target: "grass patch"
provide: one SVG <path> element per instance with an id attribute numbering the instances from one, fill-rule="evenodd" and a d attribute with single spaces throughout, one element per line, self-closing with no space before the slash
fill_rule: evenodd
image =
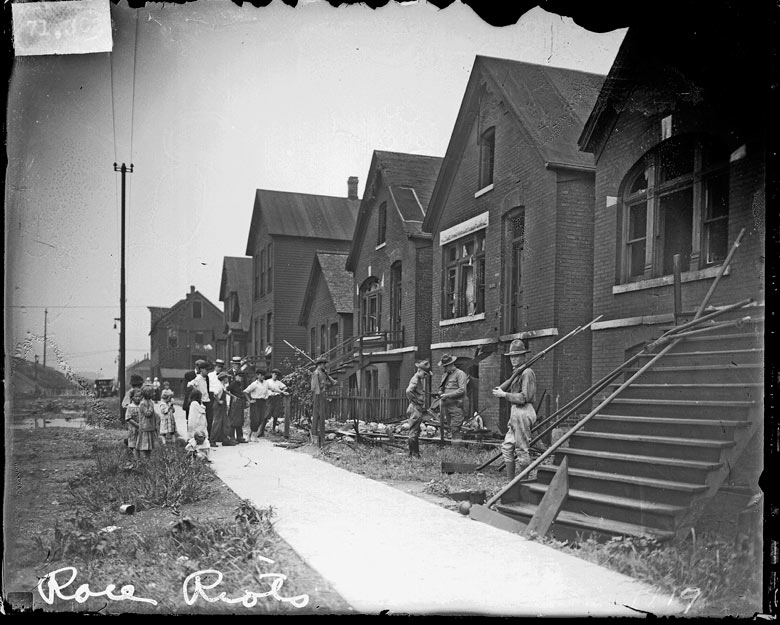
<path id="1" fill-rule="evenodd" d="M 132 584 L 136 589 L 134 596 L 157 600 L 158 605 L 130 602 L 109 604 L 109 611 L 156 612 L 172 613 L 199 612 L 236 613 L 251 607 L 253 613 L 287 613 L 312 610 L 309 600 L 310 588 L 304 579 L 289 579 L 277 563 L 286 561 L 288 546 L 275 534 L 272 521 L 273 509 L 257 509 L 248 500 L 242 500 L 234 511 L 232 519 L 200 521 L 181 516 L 162 532 L 145 535 L 111 526 L 101 527 L 106 520 L 103 515 L 78 513 L 51 531 L 35 537 L 35 542 L 53 571 L 62 563 L 77 569 L 78 577 L 67 592 L 72 593 L 77 585 L 88 579 L 92 591 L 100 591 L 110 584 Z M 227 598 L 241 598 L 248 591 L 267 596 L 257 598 L 255 605 L 230 604 L 219 601 L 211 602 L 194 594 L 193 577 L 185 589 L 185 582 L 192 574 L 208 570 L 222 573 L 220 585 L 204 591 L 212 599 L 224 591 Z M 104 599 L 90 598 L 81 610 L 95 610 L 106 607 Z M 217 581 L 217 573 L 203 573 L 204 588 Z M 52 608 L 64 607 L 58 599 Z M 194 599 L 189 606 L 184 598 L 188 596 Z M 67 580 L 68 575 L 64 573 L 57 581 Z"/>
<path id="2" fill-rule="evenodd" d="M 672 595 L 687 607 L 686 615 L 695 616 L 752 616 L 761 606 L 761 575 L 760 562 L 747 549 L 714 534 L 705 534 L 698 538 L 692 530 L 687 539 L 671 543 L 663 543 L 647 538 L 616 537 L 604 543 L 590 537 L 575 544 L 532 536 L 534 540 L 655 586 Z"/>
<path id="3" fill-rule="evenodd" d="M 70 493 L 78 505 L 91 512 L 101 512 L 114 509 L 123 504 L 135 504 L 137 510 L 166 507 L 175 509 L 184 504 L 200 501 L 208 494 L 205 485 L 217 479 L 212 470 L 202 462 L 188 457 L 182 445 L 165 445 L 153 451 L 150 458 L 141 460 L 131 459 L 125 446 L 95 444 L 92 448 L 95 465 L 68 483 Z"/>

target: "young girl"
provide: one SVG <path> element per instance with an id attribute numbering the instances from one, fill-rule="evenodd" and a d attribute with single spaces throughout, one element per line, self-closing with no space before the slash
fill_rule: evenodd
<path id="1" fill-rule="evenodd" d="M 139 421 L 140 417 L 139 410 L 139 405 L 142 399 L 140 388 L 134 388 L 129 393 L 130 402 L 126 408 L 125 419 L 128 430 L 127 443 L 129 456 L 138 457 L 137 442 L 139 430 Z"/>
<path id="2" fill-rule="evenodd" d="M 165 444 L 174 443 L 176 433 L 175 412 L 173 400 L 174 394 L 170 388 L 170 384 L 167 381 L 163 383 L 163 389 L 161 392 L 161 400 L 160 411 L 162 414 L 160 426 L 160 433 L 164 438 Z"/>
<path id="3" fill-rule="evenodd" d="M 159 437 L 160 415 L 154 403 L 154 388 L 150 385 L 145 385 L 141 390 L 142 400 L 138 406 L 139 416 L 138 437 L 136 449 L 141 452 L 141 455 L 148 458 L 151 454 L 151 451 L 157 446 Z"/>
<path id="4" fill-rule="evenodd" d="M 188 419 L 188 438 L 194 438 L 195 432 L 200 431 L 207 432 L 207 428 L 206 411 L 205 407 L 202 403 L 202 395 L 199 389 L 194 388 L 190 395 L 190 401 Z"/>
<path id="5" fill-rule="evenodd" d="M 210 444 L 204 430 L 199 430 L 193 433 L 193 437 L 188 440 L 185 450 L 190 458 L 198 458 L 209 462 Z"/>

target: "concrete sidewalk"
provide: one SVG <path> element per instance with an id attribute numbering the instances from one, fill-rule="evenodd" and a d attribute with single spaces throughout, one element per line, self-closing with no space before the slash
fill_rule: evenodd
<path id="1" fill-rule="evenodd" d="M 212 449 L 211 457 L 216 474 L 239 496 L 253 501 L 258 508 L 272 506 L 277 514 L 275 527 L 280 536 L 312 567 L 317 570 L 356 611 L 361 613 L 464 614 L 544 616 L 644 616 L 645 611 L 655 614 L 682 614 L 684 607 L 670 597 L 628 577 L 504 531 L 488 526 L 382 483 L 351 473 L 302 453 L 275 447 L 266 439 L 259 443 Z M 178 431 L 185 432 L 183 413 L 177 410 Z"/>

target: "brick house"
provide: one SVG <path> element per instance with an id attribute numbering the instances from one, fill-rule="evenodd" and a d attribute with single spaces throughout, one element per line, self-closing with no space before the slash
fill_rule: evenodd
<path id="1" fill-rule="evenodd" d="M 436 157 L 374 150 L 351 246 L 345 267 L 351 274 L 355 316 L 355 337 L 363 337 L 363 359 L 358 365 L 360 372 L 358 386 L 373 391 L 380 389 L 402 390 L 414 371 L 415 358 L 430 358 L 431 272 L 431 235 L 422 231 L 421 227 L 442 160 Z"/>
<path id="2" fill-rule="evenodd" d="M 224 340 L 224 316 L 222 311 L 192 285 L 190 291 L 185 297 L 170 308 L 158 307 L 149 307 L 151 315 L 151 369 L 153 375 L 171 382 L 171 387 L 176 391 L 185 372 L 193 368 L 195 360 L 202 359 L 213 361 L 217 356 L 217 341 Z"/>
<path id="3" fill-rule="evenodd" d="M 323 252 L 317 251 L 314 257 L 299 318 L 299 324 L 305 328 L 308 339 L 306 348 L 310 356 L 315 357 L 323 354 L 341 345 L 347 338 L 352 336 L 353 321 L 352 277 L 344 268 L 347 252 Z"/>
<path id="4" fill-rule="evenodd" d="M 354 230 L 356 214 L 360 203 L 357 192 L 358 178 L 350 177 L 348 181 L 348 197 L 337 197 L 257 189 L 245 254 L 253 258 L 252 315 L 249 352 L 255 359 L 269 367 L 283 367 L 286 360 L 295 363 L 295 353 L 284 341 L 304 350 L 309 340 L 306 329 L 298 323 L 312 264 L 318 249 L 346 253 Z"/>
<path id="5" fill-rule="evenodd" d="M 248 354 L 250 339 L 252 303 L 252 291 L 253 259 L 245 257 L 224 257 L 219 299 L 224 303 L 224 331 L 226 336 L 224 358 L 227 362 L 234 356 L 244 357 Z"/>
<path id="6" fill-rule="evenodd" d="M 432 312 L 432 356 L 434 365 L 445 352 L 476 364 L 469 369 L 472 407 L 480 410 L 487 427 L 504 431 L 509 407 L 493 398 L 491 390 L 510 374 L 510 362 L 503 356 L 513 338 L 523 339 L 534 354 L 592 318 L 592 227 L 594 168 L 592 156 L 578 151 L 576 142 L 603 82 L 604 76 L 477 55 L 422 228 L 433 235 Z M 573 338 L 535 365 L 539 400 L 546 389 L 547 402 L 541 412 L 557 408 L 590 384 L 590 338 L 584 333 Z"/>

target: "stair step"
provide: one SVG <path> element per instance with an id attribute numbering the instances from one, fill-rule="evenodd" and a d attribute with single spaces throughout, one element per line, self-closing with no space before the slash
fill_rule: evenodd
<path id="1" fill-rule="evenodd" d="M 764 386 L 761 382 L 727 383 L 716 384 L 691 382 L 693 383 L 634 383 L 620 393 L 621 398 L 651 399 L 661 397 L 668 399 L 683 399 L 694 400 L 699 398 L 713 400 L 728 400 L 733 399 L 748 400 L 762 396 Z M 613 383 L 605 390 L 610 394 L 619 388 L 620 383 Z M 647 379 L 643 376 L 640 380 Z"/>
<path id="2" fill-rule="evenodd" d="M 621 395 L 614 399 L 600 411 L 601 413 L 666 418 L 736 419 L 747 415 L 748 411 L 759 405 L 755 400 L 694 400 L 672 399 L 642 398 L 626 398 Z"/>
<path id="3" fill-rule="evenodd" d="M 700 407 L 727 408 L 748 408 L 754 406 L 757 402 L 748 400 L 690 400 L 668 399 L 637 399 L 617 397 L 611 402 L 612 404 L 633 405 L 658 406 Z"/>
<path id="4" fill-rule="evenodd" d="M 646 443 L 657 445 L 668 445 L 691 446 L 721 448 L 730 447 L 735 445 L 735 441 L 728 441 L 708 439 L 700 439 L 646 435 L 642 435 L 583 431 L 582 430 L 572 435 L 576 437 L 595 438 L 608 440 L 627 441 Z"/>
<path id="5" fill-rule="evenodd" d="M 687 478 L 662 479 L 656 474 L 652 477 L 632 474 L 632 467 L 626 466 L 613 472 L 603 471 L 599 465 L 587 469 L 574 467 L 572 462 L 569 469 L 569 488 L 614 496 L 688 507 L 696 499 L 706 493 L 707 487 L 704 482 L 696 483 Z M 558 466 L 545 466 L 538 469 L 537 478 L 540 483 L 549 484 L 554 476 Z"/>
<path id="6" fill-rule="evenodd" d="M 700 461 L 677 458 L 671 458 L 655 456 L 649 456 L 634 454 L 627 454 L 615 452 L 592 450 L 587 450 L 572 448 L 559 448 L 558 452 L 568 455 L 582 456 L 592 458 L 599 458 L 607 460 L 618 460 L 631 463 L 644 463 L 674 467 L 678 467 L 696 469 L 707 471 L 716 470 L 722 463 L 711 461 Z"/>
<path id="7" fill-rule="evenodd" d="M 739 349 L 696 351 L 674 351 L 678 348 L 686 344 L 682 343 L 674 350 L 667 353 L 663 356 L 664 359 L 669 358 L 687 357 L 708 356 L 720 356 L 725 357 L 737 355 L 762 355 L 764 351 L 762 348 L 751 348 Z M 652 358 L 657 354 L 651 353 L 638 355 L 641 358 Z"/>
<path id="8" fill-rule="evenodd" d="M 724 420 L 700 418 L 681 418 L 603 414 L 596 414 L 585 427 L 583 431 L 596 432 L 606 432 L 641 435 L 645 434 L 663 436 L 673 433 L 684 433 L 686 438 L 714 438 L 721 437 L 732 438 L 735 430 L 749 426 L 751 421 L 745 420 Z"/>
<path id="9" fill-rule="evenodd" d="M 556 525 L 563 525 L 570 526 L 581 530 L 596 532 L 613 536 L 625 535 L 637 537 L 645 536 L 662 540 L 671 540 L 674 536 L 674 532 L 656 529 L 634 524 L 621 522 L 580 513 L 576 513 L 562 510 L 558 515 L 552 529 L 553 533 L 556 533 Z M 527 521 L 531 518 L 536 510 L 537 506 L 533 504 L 515 502 L 510 504 L 497 504 L 496 509 L 500 512 L 512 516 L 519 517 Z"/>
<path id="10" fill-rule="evenodd" d="M 584 500 L 601 503 L 620 508 L 630 508 L 642 511 L 673 515 L 678 514 L 686 510 L 685 506 L 646 501 L 636 499 L 598 493 L 584 490 L 570 489 L 567 497 L 576 500 Z M 543 496 L 547 491 L 548 485 L 540 483 L 532 483 L 527 485 L 529 489 Z"/>
<path id="11" fill-rule="evenodd" d="M 602 471 L 572 468 L 568 469 L 569 476 L 589 478 L 594 480 L 617 481 L 642 486 L 670 490 L 674 490 L 694 494 L 705 492 L 708 487 L 704 484 L 698 484 L 658 479 L 625 474 L 608 473 Z M 553 475 L 557 472 L 557 466 L 543 465 L 538 468 L 538 473 L 549 473 Z"/>
<path id="12" fill-rule="evenodd" d="M 683 458 L 691 460 L 708 461 L 720 461 L 723 450 L 735 446 L 734 440 L 724 440 L 672 437 L 591 431 L 578 431 L 570 440 L 570 448 L 598 451 L 609 451 L 621 453 L 640 455 L 648 455 L 667 458 Z"/>

